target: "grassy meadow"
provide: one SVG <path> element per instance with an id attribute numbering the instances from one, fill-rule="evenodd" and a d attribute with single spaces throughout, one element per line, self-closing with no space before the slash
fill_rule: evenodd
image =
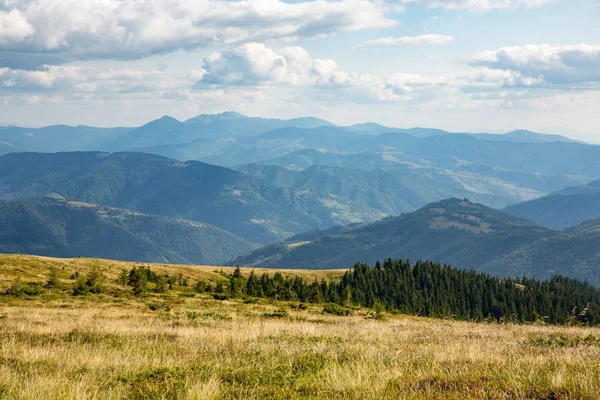
<path id="1" fill-rule="evenodd" d="M 176 287 L 165 293 L 151 293 L 138 297 L 114 283 L 122 270 L 141 264 L 88 259 L 54 259 L 41 257 L 2 255 L 0 259 L 0 292 L 6 291 L 18 276 L 24 282 L 46 282 L 51 268 L 57 268 L 61 289 L 47 289 L 35 296 L 0 296 L 0 399 L 345 399 L 600 399 L 600 328 L 460 322 L 402 315 L 376 314 L 371 310 L 353 309 L 351 315 L 344 317 L 325 314 L 322 306 L 267 300 L 216 300 L 208 293 L 195 293 L 188 287 Z M 203 267 L 152 265 L 152 270 L 182 276 L 191 283 L 199 279 L 217 282 L 234 270 L 220 267 Z M 72 297 L 68 288 L 74 284 L 73 272 L 87 273 L 95 269 L 101 269 L 106 277 L 106 293 Z M 299 275 L 307 279 L 336 279 L 343 271 L 280 271 L 289 275 Z"/>

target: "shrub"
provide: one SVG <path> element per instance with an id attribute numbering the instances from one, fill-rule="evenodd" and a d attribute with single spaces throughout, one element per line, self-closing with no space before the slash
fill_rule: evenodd
<path id="1" fill-rule="evenodd" d="M 73 289 L 73 295 L 78 296 L 83 296 L 91 293 L 95 294 L 99 294 L 104 292 L 104 288 L 103 284 L 105 280 L 104 273 L 96 268 L 89 273 L 87 277 L 79 277 Z"/>
<path id="2" fill-rule="evenodd" d="M 289 317 L 289 313 L 284 309 L 280 307 L 280 308 L 271 313 L 266 313 L 262 316 L 269 318 L 285 318 Z"/>
<path id="3" fill-rule="evenodd" d="M 57 268 L 53 267 L 51 267 L 49 272 L 48 279 L 46 283 L 46 288 L 53 289 L 60 288 L 60 283 Z"/>
<path id="4" fill-rule="evenodd" d="M 170 304 L 166 303 L 152 302 L 154 303 L 148 303 L 148 307 L 153 311 L 157 311 L 161 310 L 163 311 L 167 311 L 167 312 L 171 310 L 171 308 Z"/>
<path id="5" fill-rule="evenodd" d="M 227 300 L 229 299 L 229 295 L 222 293 L 216 293 L 212 295 L 215 300 Z"/>
<path id="6" fill-rule="evenodd" d="M 349 309 L 334 303 L 326 303 L 323 309 L 324 314 L 325 313 L 330 314 L 338 316 L 348 316 L 351 314 L 351 310 L 349 310 Z"/>
<path id="7" fill-rule="evenodd" d="M 21 281 L 21 277 L 18 277 L 13 280 L 11 285 L 9 289 L 6 292 L 7 295 L 18 296 L 19 296 L 23 295 L 24 291 L 24 286 Z"/>

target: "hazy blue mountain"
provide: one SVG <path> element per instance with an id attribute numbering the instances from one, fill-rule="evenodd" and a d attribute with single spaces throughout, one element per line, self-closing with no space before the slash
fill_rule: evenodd
<path id="1" fill-rule="evenodd" d="M 596 180 L 586 185 L 567 188 L 538 199 L 510 206 L 504 210 L 510 213 L 527 218 L 540 224 L 555 229 L 564 229 L 594 218 L 600 216 L 600 180 Z"/>
<path id="2" fill-rule="evenodd" d="M 199 162 L 181 162 L 155 155 L 139 153 L 82 153 L 45 154 L 32 153 L 10 154 L 0 157 L 0 199 L 32 198 L 51 193 L 57 193 L 70 200 L 76 200 L 134 210 L 154 214 L 205 222 L 257 243 L 267 243 L 280 240 L 307 230 L 355 222 L 370 222 L 381 218 L 386 215 L 378 210 L 365 207 L 341 197 L 312 191 L 278 187 L 235 171 Z"/>
<path id="3" fill-rule="evenodd" d="M 409 259 L 413 260 L 424 259 L 449 263 L 460 268 L 472 268 L 489 271 L 486 267 L 497 258 L 525 245 L 554 234 L 555 232 L 509 214 L 463 200 L 451 199 L 429 205 L 413 213 L 387 219 L 329 236 L 320 236 L 316 239 L 292 240 L 264 247 L 233 261 L 242 265 L 265 267 L 317 269 L 344 268 L 358 260 L 370 263 L 389 257 Z M 507 270 L 490 271 L 497 275 L 506 275 Z"/>
<path id="4" fill-rule="evenodd" d="M 147 147 L 139 147 L 135 150 L 146 152 L 180 160 L 198 160 L 222 166 L 233 167 L 266 159 L 285 155 L 292 152 L 304 149 L 341 149 L 347 145 L 363 138 L 365 136 L 333 127 L 321 127 L 308 129 L 292 128 L 277 129 L 269 132 L 254 136 L 234 138 L 209 138 L 197 139 L 189 143 L 173 145 L 159 145 Z"/>
<path id="5" fill-rule="evenodd" d="M 288 127 L 310 129 L 325 126 L 334 126 L 330 122 L 320 119 L 312 117 L 299 118 L 287 120 L 250 117 L 234 112 L 223 112 L 225 113 L 211 115 L 203 114 L 185 121 L 185 125 L 193 125 L 203 138 L 226 137 L 234 137 L 253 136 L 274 130 Z"/>
<path id="6" fill-rule="evenodd" d="M 83 256 L 135 261 L 200 264 L 217 265 L 238 255 L 252 250 L 256 246 L 234 235 L 207 224 L 167 218 L 79 202 L 68 202 L 58 196 L 51 198 L 10 202 L 0 201 L 0 253 L 21 253 L 60 257 L 72 257 Z"/>
<path id="7" fill-rule="evenodd" d="M 123 135 L 104 145 L 102 149 L 113 150 L 131 150 L 156 146 L 169 146 L 187 143 L 197 137 L 197 133 L 194 128 L 179 121 L 169 116 L 164 116 L 159 119 L 150 122 Z"/>
<path id="8" fill-rule="evenodd" d="M 290 187 L 298 190 L 307 189 L 317 192 L 330 194 L 344 198 L 363 206 L 379 210 L 389 215 L 396 215 L 414 211 L 429 203 L 452 197 L 466 197 L 475 201 L 492 201 L 491 196 L 467 190 L 455 182 L 449 180 L 433 179 L 427 175 L 391 169 L 362 169 L 332 167 L 316 165 L 300 171 L 287 169 L 283 167 L 270 165 L 250 164 L 237 169 L 246 174 L 280 187 Z"/>
<path id="9" fill-rule="evenodd" d="M 455 158 L 469 162 L 488 165 L 507 170 L 552 175 L 570 175 L 582 177 L 588 180 L 600 178 L 600 146 L 576 143 L 555 142 L 545 143 L 526 143 L 498 142 L 478 139 L 470 135 L 463 134 L 441 135 L 420 138 L 400 133 L 385 133 L 347 146 L 345 150 L 351 152 L 366 153 L 399 153 L 415 157 L 424 157 L 440 160 L 445 160 Z"/>
<path id="10" fill-rule="evenodd" d="M 455 158 L 440 158 L 409 155 L 396 151 L 376 153 L 350 153 L 309 150 L 303 150 L 260 162 L 260 164 L 281 166 L 289 169 L 300 170 L 316 165 L 357 169 L 380 169 L 397 173 L 417 175 L 426 182 L 434 180 L 440 188 L 431 197 L 432 201 L 454 196 L 463 197 L 498 208 L 536 198 L 567 186 L 589 182 L 589 178 L 564 174 L 546 174 L 519 171 Z M 436 186 L 426 185 L 431 191 L 436 190 Z M 455 188 L 450 192 L 445 188 Z"/>
<path id="11" fill-rule="evenodd" d="M 503 134 L 473 134 L 471 135 L 477 138 L 492 141 L 503 141 L 519 143 L 538 143 L 561 142 L 579 143 L 582 144 L 585 142 L 578 141 L 561 135 L 543 134 L 533 132 L 526 130 L 516 130 Z"/>
<path id="12" fill-rule="evenodd" d="M 86 126 L 75 126 L 57 125 L 40 128 L 6 127 L 0 129 L 0 151 L 3 155 L 9 152 L 32 151 L 52 152 L 63 151 L 88 150 L 99 148 L 106 141 L 124 134 L 131 130 L 131 128 L 98 128 Z"/>

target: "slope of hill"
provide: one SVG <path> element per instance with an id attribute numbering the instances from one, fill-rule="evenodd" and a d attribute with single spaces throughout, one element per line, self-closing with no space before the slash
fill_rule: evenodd
<path id="1" fill-rule="evenodd" d="M 565 229 L 582 222 L 600 216 L 600 179 L 583 186 L 570 187 L 541 198 L 507 207 L 505 211 L 528 219 L 536 222 L 541 225 L 556 229 Z"/>
<path id="2" fill-rule="evenodd" d="M 239 171 L 279 187 L 289 187 L 300 190 L 307 189 L 322 193 L 329 193 L 349 200 L 362 206 L 380 210 L 389 215 L 399 215 L 403 213 L 415 211 L 429 203 L 452 197 L 466 197 L 474 201 L 490 201 L 492 197 L 466 189 L 455 182 L 439 179 L 434 179 L 424 174 L 394 170 L 341 168 L 316 165 L 300 171 L 290 170 L 279 166 L 255 164 L 249 164 L 238 169 Z"/>
<path id="3" fill-rule="evenodd" d="M 308 230 L 355 222 L 371 222 L 386 216 L 383 212 L 356 204 L 343 198 L 311 191 L 277 187 L 235 171 L 199 162 L 180 162 L 159 156 L 139 153 L 66 153 L 48 154 L 25 153 L 0 156 L 0 199 L 32 198 L 55 192 L 69 199 L 135 210 L 148 213 L 205 222 L 219 227 L 256 243 L 267 243 L 282 240 L 294 234 Z"/>
<path id="4" fill-rule="evenodd" d="M 489 271 L 484 267 L 501 256 L 524 245 L 553 234 L 551 230 L 536 225 L 530 222 L 490 208 L 463 200 L 451 199 L 429 205 L 413 213 L 398 217 L 390 218 L 335 235 L 320 237 L 315 240 L 289 241 L 268 246 L 235 260 L 234 263 L 264 267 L 320 269 L 337 268 L 351 264 L 358 260 L 371 263 L 387 257 L 406 258 L 413 260 L 426 259 L 449 263 L 460 268 L 472 268 Z M 506 275 L 507 271 L 495 270 L 494 275 Z"/>
<path id="5" fill-rule="evenodd" d="M 0 201 L 0 253 L 22 253 L 60 257 L 72 257 L 81 256 L 111 258 L 121 260 L 153 262 L 218 264 L 255 248 L 252 244 L 234 235 L 207 224 L 167 218 L 79 202 L 68 202 L 57 195 L 52 198 L 8 202 Z"/>
<path id="6" fill-rule="evenodd" d="M 586 178 L 571 175 L 531 173 L 453 158 L 439 158 L 410 155 L 397 151 L 389 151 L 378 153 L 350 153 L 322 151 L 307 149 L 260 162 L 264 165 L 275 165 L 295 170 L 305 169 L 316 165 L 367 170 L 372 169 L 381 169 L 389 172 L 414 175 L 425 181 L 434 181 L 438 184 L 432 188 L 454 188 L 455 192 L 440 191 L 443 195 L 439 197 L 433 197 L 431 201 L 452 197 L 466 197 L 477 202 L 496 207 L 502 207 L 539 197 L 556 190 L 575 184 L 587 182 Z"/>
<path id="7" fill-rule="evenodd" d="M 543 278 L 548 278 L 554 274 L 559 274 L 586 281 L 600 287 L 600 217 L 574 227 L 566 231 L 534 242 L 519 248 L 495 260 L 486 267 L 491 271 L 500 269 L 505 270 L 514 276 L 527 274 Z"/>

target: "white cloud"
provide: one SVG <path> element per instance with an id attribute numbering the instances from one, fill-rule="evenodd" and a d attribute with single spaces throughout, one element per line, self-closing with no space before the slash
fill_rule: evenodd
<path id="1" fill-rule="evenodd" d="M 498 70 L 511 71 L 529 79 L 537 80 L 537 82 L 549 85 L 569 85 L 589 83 L 600 83 L 600 44 L 554 45 L 544 44 L 542 45 L 531 45 L 515 47 L 506 47 L 491 51 L 482 52 L 472 57 L 470 65 L 477 67 L 486 67 Z"/>
<path id="2" fill-rule="evenodd" d="M 5 0 L 0 2 L 0 67 L 34 68 L 44 64 L 58 64 L 75 60 L 98 59 L 139 59 L 150 55 L 170 52 L 180 49 L 188 50 L 201 47 L 229 45 L 255 41 L 327 35 L 340 31 L 391 27 L 398 23 L 385 16 L 385 4 L 368 0 L 321 0 L 286 3 L 280 0 L 244 0 L 235 2 L 222 0 L 147 0 L 143 1 L 103 0 Z"/>
<path id="3" fill-rule="evenodd" d="M 404 45 L 410 45 L 414 46 L 421 45 L 445 45 L 453 42 L 454 38 L 451 36 L 435 34 L 425 34 L 427 35 L 415 36 L 408 36 L 393 38 L 394 37 L 381 38 L 369 41 L 367 44 L 368 46 L 389 45 L 395 45 L 399 46 Z"/>
<path id="4" fill-rule="evenodd" d="M 542 6 L 553 1 L 554 0 L 400 0 L 400 3 L 406 5 L 412 5 L 416 4 L 420 5 L 424 5 L 431 8 L 439 8 L 451 10 L 489 11 L 496 9 L 512 9 L 522 7 L 534 8 Z"/>

